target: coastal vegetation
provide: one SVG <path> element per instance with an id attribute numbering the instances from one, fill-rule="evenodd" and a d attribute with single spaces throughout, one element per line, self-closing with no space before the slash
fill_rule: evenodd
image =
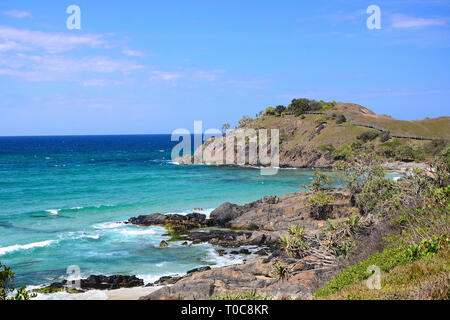
<path id="1" fill-rule="evenodd" d="M 19 289 L 14 289 L 13 282 L 14 284 L 14 277 L 15 273 L 8 267 L 4 265 L 3 266 L 0 261 L 0 300 L 28 300 L 31 298 L 35 297 L 35 294 L 28 292 L 25 287 L 17 288 Z"/>
<path id="2" fill-rule="evenodd" d="M 450 171 L 446 149 L 430 166 L 435 169 L 431 174 L 417 168 L 398 182 L 393 182 L 384 178 L 382 170 L 374 165 L 359 166 L 349 176 L 348 185 L 356 195 L 356 201 L 361 211 L 363 218 L 379 225 L 383 221 L 395 226 L 395 232 L 384 234 L 385 248 L 363 260 L 346 268 L 315 293 L 315 298 L 328 299 L 396 299 L 400 298 L 415 299 L 450 299 L 449 235 L 450 231 L 449 213 L 450 209 Z M 372 275 L 367 272 L 369 265 L 381 268 L 381 290 L 371 290 L 363 283 Z M 359 234 L 350 222 L 347 230 L 354 230 L 346 234 Z M 339 228 L 335 227 L 331 229 L 333 236 L 342 233 Z"/>

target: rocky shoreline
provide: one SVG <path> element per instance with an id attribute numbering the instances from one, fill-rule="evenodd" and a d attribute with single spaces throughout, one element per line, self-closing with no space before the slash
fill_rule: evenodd
<path id="1" fill-rule="evenodd" d="M 270 195 L 244 205 L 238 205 L 226 202 L 211 212 L 209 218 L 204 214 L 193 212 L 185 215 L 155 213 L 131 218 L 124 224 L 134 224 L 142 227 L 161 226 L 166 228 L 169 239 L 161 241 L 160 248 L 168 247 L 173 240 L 187 246 L 205 243 L 213 245 L 218 255 L 241 255 L 244 263 L 215 268 L 206 266 L 190 270 L 184 275 L 164 276 L 145 287 L 155 287 L 155 291 L 140 298 L 144 300 L 165 299 L 206 299 L 231 293 L 237 294 L 256 289 L 260 294 L 277 299 L 287 297 L 297 299 L 311 299 L 314 291 L 333 277 L 341 267 L 339 261 L 322 250 L 324 243 L 323 232 L 327 226 L 327 221 L 343 221 L 351 215 L 359 215 L 359 210 L 354 207 L 354 201 L 349 190 L 345 188 L 331 188 L 326 190 L 327 195 L 333 196 L 334 202 L 320 208 L 320 212 L 311 210 L 307 200 L 315 192 L 297 192 L 280 196 Z M 64 290 L 71 293 L 78 293 L 90 290 L 110 290 L 143 287 L 145 282 L 135 276 L 112 275 L 114 276 L 93 275 L 81 280 L 81 288 L 73 290 L 68 289 L 67 281 L 56 282 L 35 291 L 42 293 L 52 293 Z M 305 231 L 305 241 L 310 249 L 309 253 L 300 259 L 294 259 L 286 253 L 280 245 L 280 239 L 287 234 L 288 227 L 295 225 L 301 226 Z M 273 268 L 276 263 L 281 263 L 287 266 L 289 277 L 280 281 L 273 273 Z M 404 171 L 409 169 L 410 165 L 406 163 L 392 163 L 388 168 L 395 171 Z"/>
<path id="2" fill-rule="evenodd" d="M 204 267 L 192 270 L 183 276 L 163 277 L 151 285 L 163 286 L 150 294 L 140 298 L 144 300 L 165 299 L 211 299 L 212 297 L 229 293 L 244 293 L 255 288 L 261 294 L 275 298 L 289 297 L 300 299 L 310 299 L 314 291 L 337 271 L 337 263 L 330 258 L 321 256 L 322 239 L 321 235 L 328 219 L 343 220 L 353 211 L 351 193 L 343 187 L 326 191 L 336 199 L 318 215 L 308 206 L 306 199 L 314 193 L 310 192 L 301 192 L 286 194 L 280 197 L 274 196 L 266 196 L 259 200 L 241 206 L 229 203 L 225 203 L 212 211 L 209 218 L 199 213 L 193 213 L 185 215 L 165 215 L 157 213 L 128 219 L 128 223 L 144 226 L 165 226 L 173 232 L 166 235 L 176 236 L 176 240 L 188 245 L 207 243 L 214 245 L 218 254 L 242 254 L 248 257 L 244 263 L 216 268 Z M 309 246 L 309 253 L 300 259 L 294 259 L 281 248 L 279 242 L 280 238 L 287 234 L 287 228 L 292 225 L 300 225 L 305 231 L 305 240 Z M 280 281 L 273 273 L 273 265 L 280 261 L 289 267 L 289 277 Z"/>

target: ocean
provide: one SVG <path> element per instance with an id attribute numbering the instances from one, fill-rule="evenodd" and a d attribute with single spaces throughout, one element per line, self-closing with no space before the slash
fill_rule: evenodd
<path id="1" fill-rule="evenodd" d="M 197 165 L 193 166 L 182 166 L 172 163 L 170 157 L 172 148 L 177 142 L 170 142 L 170 135 L 129 135 L 119 136 L 4 137 L 0 137 L 0 262 L 11 267 L 16 274 L 15 285 L 41 285 L 65 279 L 67 266 L 78 265 L 84 278 L 92 274 L 111 275 L 115 274 L 136 275 L 144 279 L 146 283 L 153 281 L 164 275 L 181 274 L 193 268 L 206 265 L 215 266 L 241 262 L 241 257 L 219 257 L 211 244 L 203 244 L 187 247 L 175 242 L 167 248 L 158 248 L 166 229 L 159 227 L 141 227 L 123 224 L 129 217 L 157 212 L 162 213 L 190 213 L 195 208 L 202 208 L 201 212 L 207 214 L 224 202 L 243 204 L 270 194 L 282 195 L 286 193 L 299 191 L 302 184 L 309 184 L 314 172 L 307 170 L 280 170 L 275 176 L 261 176 L 259 170 L 254 168 Z"/>

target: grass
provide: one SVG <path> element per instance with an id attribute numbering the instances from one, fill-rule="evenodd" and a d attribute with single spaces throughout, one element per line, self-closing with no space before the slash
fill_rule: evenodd
<path id="1" fill-rule="evenodd" d="M 234 294 L 230 292 L 229 293 L 221 294 L 214 294 L 211 298 L 211 300 L 271 300 L 272 298 L 273 297 L 263 295 L 258 293 L 256 289 L 253 289 L 246 292 L 247 293 L 242 293 Z"/>
<path id="2" fill-rule="evenodd" d="M 371 274 L 367 272 L 368 267 L 374 265 L 379 267 L 383 272 L 387 272 L 397 266 L 405 264 L 410 261 L 407 252 L 407 248 L 404 246 L 399 246 L 395 247 L 390 247 L 378 253 L 373 254 L 368 258 L 352 266 L 345 269 L 341 272 L 333 279 L 315 293 L 315 298 L 327 298 L 331 295 L 336 293 L 352 285 L 357 284 L 369 278 Z"/>
<path id="3" fill-rule="evenodd" d="M 437 300 L 450 300 L 450 251 L 447 246 L 434 255 L 427 256 L 414 262 L 396 266 L 387 272 L 381 274 L 381 287 L 379 290 L 369 289 L 364 281 L 347 286 L 341 290 L 326 296 L 326 298 L 331 299 L 362 300 L 392 300 L 396 299 L 407 300 L 426 300 L 430 299 Z"/>

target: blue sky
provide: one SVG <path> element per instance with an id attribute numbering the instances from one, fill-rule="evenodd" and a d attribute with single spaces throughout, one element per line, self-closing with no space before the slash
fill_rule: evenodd
<path id="1" fill-rule="evenodd" d="M 225 121 L 235 125 L 243 115 L 253 116 L 268 106 L 287 104 L 294 98 L 302 97 L 358 103 L 378 113 L 404 119 L 417 119 L 450 115 L 450 1 L 255 1 L 251 0 L 203 1 L 81 1 L 45 1 L 19 1 L 0 2 L 0 135 L 35 135 L 169 133 L 178 127 L 193 130 L 193 120 L 203 120 L 203 128 L 220 128 Z M 68 30 L 66 26 L 66 8 L 73 3 L 81 8 L 81 30 Z M 381 30 L 369 30 L 366 25 L 368 5 L 379 5 L 381 12 Z"/>

